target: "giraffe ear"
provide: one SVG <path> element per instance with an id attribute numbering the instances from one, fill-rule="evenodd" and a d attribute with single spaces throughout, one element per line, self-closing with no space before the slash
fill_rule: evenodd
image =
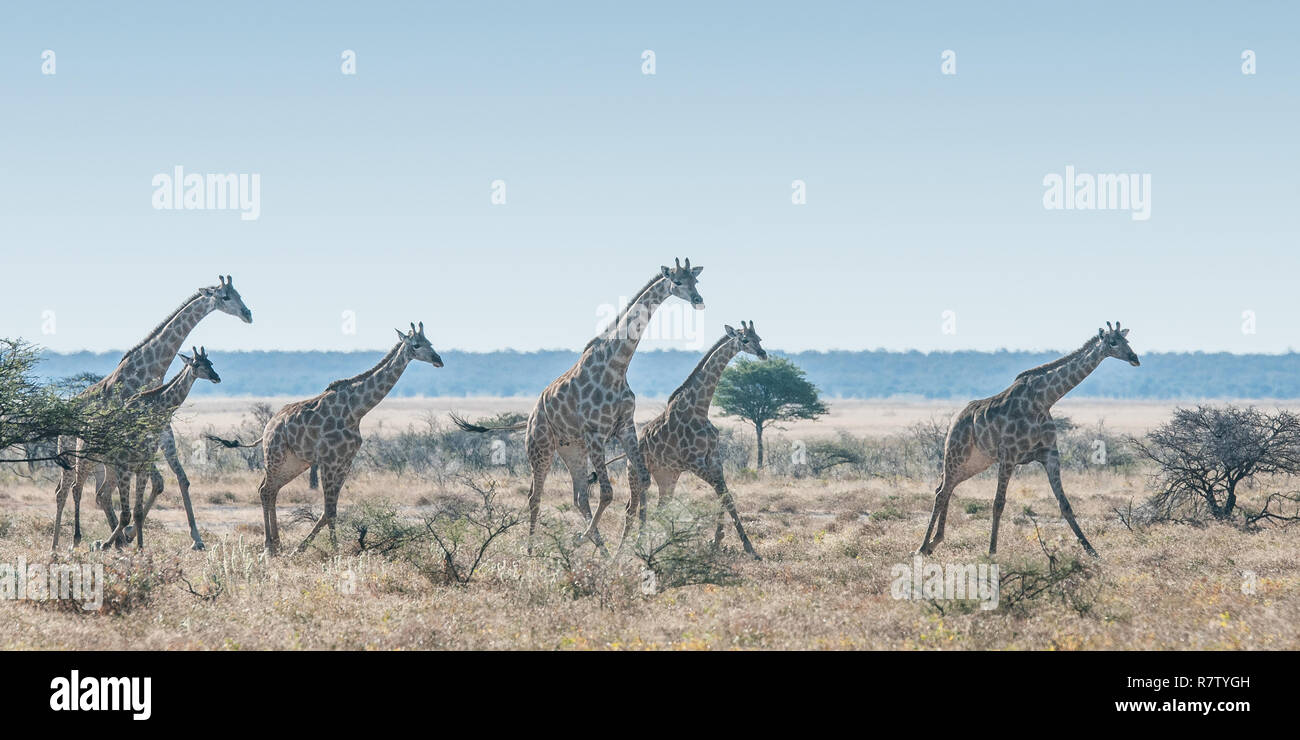
<path id="1" fill-rule="evenodd" d="M 1100 339 L 1104 339 L 1105 335 L 1104 329 L 1098 328 L 1098 336 Z"/>
<path id="2" fill-rule="evenodd" d="M 1125 328 L 1127 329 L 1122 329 L 1120 332 L 1121 336 L 1126 337 L 1127 337 L 1128 333 L 1129 333 L 1129 329 Z"/>
<path id="3" fill-rule="evenodd" d="M 692 276 L 698 276 L 702 272 L 703 268 L 702 266 L 697 266 L 690 269 Z"/>
<path id="4" fill-rule="evenodd" d="M 663 277 L 670 277 L 670 269 L 666 266 L 661 266 L 661 273 Z"/>
<path id="5" fill-rule="evenodd" d="M 404 341 L 408 337 L 399 329 L 395 329 L 395 331 L 400 340 Z"/>
<path id="6" fill-rule="evenodd" d="M 726 333 L 729 337 L 736 337 L 736 330 L 732 326 L 728 325 L 724 325 L 724 329 Z"/>
<path id="7" fill-rule="evenodd" d="M 192 359 L 186 356 L 182 353 L 178 353 L 178 357 L 182 360 L 183 364 L 188 366 L 192 364 Z"/>

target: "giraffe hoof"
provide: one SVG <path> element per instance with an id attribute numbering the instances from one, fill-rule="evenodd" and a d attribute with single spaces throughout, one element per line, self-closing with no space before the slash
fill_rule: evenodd
<path id="1" fill-rule="evenodd" d="M 201 541 L 197 541 L 192 544 L 191 550 L 197 551 L 201 551 L 206 549 L 204 543 Z"/>

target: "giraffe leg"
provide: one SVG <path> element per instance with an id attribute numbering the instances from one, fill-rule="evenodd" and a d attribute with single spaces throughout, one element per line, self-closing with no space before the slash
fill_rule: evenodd
<path id="1" fill-rule="evenodd" d="M 114 467 L 109 469 L 106 479 L 106 485 L 111 480 L 119 491 L 121 516 L 106 539 L 100 544 L 105 550 L 110 544 L 120 550 L 125 543 L 125 530 L 131 520 L 130 491 L 130 485 L 131 477 L 130 470 L 124 467 Z M 104 500 L 111 510 L 111 487 L 106 487 Z"/>
<path id="2" fill-rule="evenodd" d="M 307 463 L 283 454 L 266 456 L 266 471 L 259 487 L 259 496 L 261 500 L 264 514 L 264 540 L 267 553 L 273 555 L 278 554 L 280 547 L 276 502 L 279 490 L 308 467 Z"/>
<path id="3" fill-rule="evenodd" d="M 1016 466 L 1016 462 L 1005 460 L 999 463 L 997 490 L 995 496 L 992 513 L 991 534 L 989 552 L 990 556 L 996 554 L 1000 519 L 1004 508 L 1008 485 Z"/>
<path id="4" fill-rule="evenodd" d="M 112 501 L 114 491 L 120 488 L 118 471 L 111 466 L 102 465 L 102 477 L 99 470 L 95 471 L 96 484 L 95 501 L 104 513 L 109 526 L 110 532 L 118 531 L 119 523 Z M 98 541 L 96 547 L 105 546 L 110 540 Z M 77 489 L 74 482 L 74 502 L 77 496 Z"/>
<path id="5" fill-rule="evenodd" d="M 633 523 L 633 518 L 639 514 L 639 534 L 644 531 L 647 515 L 646 496 L 650 483 L 650 475 L 641 451 L 634 424 L 629 419 L 617 433 L 628 462 L 628 475 L 630 494 L 622 538 L 620 542 L 620 550 L 626 541 Z"/>
<path id="6" fill-rule="evenodd" d="M 958 485 L 987 468 L 993 461 L 983 457 L 969 457 L 950 448 L 945 453 L 945 464 L 943 480 L 936 490 L 936 498 L 930 522 L 922 545 L 917 552 L 923 555 L 929 555 L 944 539 L 947 512 L 953 492 Z"/>
<path id="7" fill-rule="evenodd" d="M 546 480 L 553 462 L 554 448 L 530 432 L 526 441 L 526 446 L 533 478 L 528 498 L 529 518 L 529 532 L 527 550 L 528 555 L 532 556 L 535 531 L 540 509 L 540 502 Z"/>
<path id="8" fill-rule="evenodd" d="M 143 526 L 147 511 L 147 507 L 144 496 L 147 473 L 154 466 L 150 466 L 137 469 L 135 473 L 135 506 L 133 514 L 135 537 L 138 550 L 143 550 Z"/>
<path id="9" fill-rule="evenodd" d="M 600 497 L 595 511 L 581 537 L 589 539 L 604 553 L 605 547 L 598 529 L 599 521 L 603 513 L 613 499 L 613 487 L 609 477 L 606 464 L 603 440 L 595 433 L 587 433 L 585 443 L 589 461 L 594 469 L 600 489 Z"/>
<path id="10" fill-rule="evenodd" d="M 320 476 L 324 499 L 324 513 L 297 549 L 298 553 L 304 552 L 314 538 L 324 526 L 328 525 L 332 547 L 337 550 L 336 522 L 337 506 L 342 484 L 351 465 L 351 457 L 345 463 L 341 464 L 336 462 L 321 466 Z"/>
<path id="11" fill-rule="evenodd" d="M 117 525 L 117 518 L 112 506 L 112 496 L 117 487 L 116 476 L 113 471 L 105 466 L 103 475 L 96 474 L 96 482 L 94 500 L 99 507 L 104 513 L 109 523 L 111 532 Z M 104 543 L 96 542 L 96 547 Z"/>
<path id="12" fill-rule="evenodd" d="M 180 461 L 172 427 L 168 425 L 161 435 L 160 443 L 165 460 L 177 479 L 181 497 L 186 513 L 191 535 L 193 550 L 204 550 L 205 546 L 199 533 L 189 492 L 190 482 Z"/>
<path id="13" fill-rule="evenodd" d="M 731 516 L 744 549 L 754 560 L 761 560 L 746 535 L 731 494 L 726 485 L 721 463 L 715 460 L 710 460 L 697 474 L 706 482 L 713 487 L 720 498 L 723 509 Z M 720 512 L 715 534 L 714 546 L 719 547 L 723 531 L 722 517 Z"/>
<path id="14" fill-rule="evenodd" d="M 575 508 L 583 514 L 585 522 L 590 522 L 592 515 L 589 500 L 589 482 L 586 455 L 582 448 L 577 446 L 561 447 L 558 453 L 571 475 Z"/>
<path id="15" fill-rule="evenodd" d="M 259 487 L 259 496 L 261 500 L 264 514 L 264 547 L 267 553 L 271 555 L 277 554 L 279 549 L 276 517 L 275 515 L 276 499 L 281 485 L 273 484 L 273 473 L 269 466 Z"/>
<path id="16" fill-rule="evenodd" d="M 165 481 L 155 465 L 151 464 L 135 473 L 142 476 L 147 475 L 151 486 L 151 496 L 146 500 L 145 507 L 145 511 L 146 517 L 151 510 L 158 497 L 165 488 Z M 128 542 L 135 537 L 135 529 L 132 523 L 125 528 L 124 534 Z"/>
<path id="17" fill-rule="evenodd" d="M 75 471 L 75 467 L 71 469 L 64 468 L 60 470 L 60 479 L 55 491 L 56 507 L 56 513 L 54 523 L 53 539 L 50 551 L 57 551 L 59 544 L 59 540 L 63 510 L 69 493 L 72 487 L 72 481 Z M 59 437 L 57 444 L 58 452 L 63 452 L 71 440 L 65 437 Z"/>
<path id="18" fill-rule="evenodd" d="M 1057 499 L 1062 514 L 1075 534 L 1081 545 L 1088 554 L 1094 557 L 1100 557 L 1084 535 L 1075 518 L 1072 508 L 1065 495 L 1061 481 L 1059 453 L 1057 449 L 1053 448 L 1041 454 L 1040 459 L 1046 470 L 1053 491 Z"/>
<path id="19" fill-rule="evenodd" d="M 83 440 L 75 440 L 73 444 L 78 454 L 73 464 L 73 473 L 70 480 L 73 503 L 73 523 L 74 527 L 73 548 L 79 546 L 82 539 L 80 520 L 81 496 L 86 478 L 93 472 L 99 482 L 101 465 L 87 460 L 80 454 L 86 448 Z M 110 528 L 116 525 L 110 508 L 106 510 L 109 515 Z"/>
<path id="20" fill-rule="evenodd" d="M 941 512 L 947 509 L 953 486 L 949 484 L 949 474 L 945 471 L 944 479 L 936 490 L 936 496 L 932 511 L 932 515 L 922 544 L 917 552 L 923 555 L 929 555 L 941 541 L 944 535 L 938 525 Z"/>
<path id="21" fill-rule="evenodd" d="M 154 465 L 150 465 L 135 472 L 138 477 L 137 484 L 142 488 L 146 474 L 151 485 L 151 493 L 144 503 L 144 514 L 146 518 L 159 496 L 165 488 L 165 483 L 162 475 Z M 126 528 L 125 535 L 128 541 L 135 537 L 136 527 L 132 525 Z"/>

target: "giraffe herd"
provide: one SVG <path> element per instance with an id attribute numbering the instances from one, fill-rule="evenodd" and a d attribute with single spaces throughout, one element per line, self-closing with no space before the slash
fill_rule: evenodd
<path id="1" fill-rule="evenodd" d="M 480 426 L 452 416 L 459 429 L 476 433 L 523 431 L 532 480 L 528 496 L 530 554 L 545 483 L 557 455 L 570 473 L 575 507 L 587 521 L 582 536 L 606 551 L 598 523 L 615 496 L 605 455 L 607 445 L 616 441 L 628 463 L 629 498 L 620 542 L 624 542 L 635 524 L 645 525 L 650 481 L 658 486 L 660 505 L 670 498 L 682 473 L 691 472 L 715 490 L 720 504 L 714 544 L 719 545 L 728 514 L 746 553 L 758 560 L 725 480 L 716 429 L 708 411 L 723 370 L 739 352 L 767 359 L 752 321 L 726 329 L 679 388 L 670 395 L 663 411 L 638 432 L 634 422 L 636 399 L 626 380 L 627 368 L 656 309 L 674 296 L 701 311 L 705 305 L 696 285 L 703 268 L 687 261 L 661 267 L 616 318 L 585 346 L 577 362 L 542 391 L 526 421 L 504 426 Z M 194 348 L 178 374 L 163 384 L 163 375 L 199 321 L 217 311 L 251 324 L 253 316 L 227 274 L 215 286 L 200 288 L 122 358 L 113 372 L 80 395 L 86 402 L 152 411 L 149 423 L 120 451 L 99 462 L 77 453 L 58 482 L 52 547 L 57 550 L 67 493 L 73 496 L 73 548 L 81 543 L 80 500 L 87 477 L 96 476 L 95 500 L 104 513 L 111 533 L 101 546 L 124 547 L 132 538 L 142 550 L 144 520 L 164 486 L 154 458 L 160 449 L 178 479 L 194 549 L 203 549 L 170 421 L 197 379 L 221 382 L 205 348 Z M 943 476 L 919 553 L 927 555 L 943 540 L 948 506 L 955 486 L 995 464 L 998 471 L 989 553 L 996 553 L 999 523 L 1011 474 L 1017 466 L 1036 461 L 1043 465 L 1063 516 L 1088 554 L 1097 554 L 1079 527 L 1063 489 L 1051 406 L 1110 356 L 1140 365 L 1127 340 L 1128 330 L 1108 324 L 1070 355 L 1023 372 L 998 395 L 972 402 L 953 419 L 944 445 Z M 441 368 L 442 361 L 425 334 L 423 322 L 398 333 L 398 343 L 369 371 L 331 383 L 320 395 L 284 406 L 267 422 L 262 438 L 248 443 L 208 436 L 227 447 L 262 447 L 266 469 L 259 490 L 264 516 L 265 549 L 271 555 L 281 550 L 275 501 L 281 488 L 309 468 L 319 468 L 325 512 L 296 550 L 302 552 L 326 525 L 335 547 L 338 497 L 362 442 L 359 422 L 389 393 L 413 359 Z M 59 439 L 60 453 L 83 449 L 80 439 Z M 593 513 L 588 495 L 591 481 L 598 484 L 600 495 Z M 112 511 L 112 489 L 120 493 L 120 518 Z M 133 478 L 136 505 L 129 505 Z M 145 498 L 146 478 L 153 486 Z"/>

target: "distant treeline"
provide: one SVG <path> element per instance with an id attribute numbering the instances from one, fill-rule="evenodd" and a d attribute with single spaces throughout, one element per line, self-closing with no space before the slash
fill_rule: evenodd
<path id="1" fill-rule="evenodd" d="M 1018 372 L 1056 358 L 1064 353 L 1007 351 L 977 352 L 812 351 L 783 354 L 807 371 L 808 378 L 828 397 L 859 398 L 911 397 L 961 400 L 992 395 L 1007 386 Z M 1239 355 L 1224 353 L 1143 354 L 1141 367 L 1135 368 L 1117 360 L 1108 360 L 1073 392 L 1072 396 L 1142 399 L 1300 398 L 1300 353 Z M 451 351 L 443 353 L 445 369 L 417 366 L 408 371 L 393 392 L 402 396 L 533 396 L 574 363 L 579 353 L 572 351 L 505 351 L 478 353 Z M 209 352 L 223 382 L 218 385 L 198 383 L 194 395 L 309 396 L 321 392 L 331 381 L 356 374 L 378 362 L 383 352 L 272 351 L 226 352 Z M 653 351 L 637 353 L 629 370 L 629 382 L 636 394 L 646 397 L 665 397 L 683 381 L 700 359 L 700 353 L 687 351 Z M 122 353 L 46 353 L 38 369 L 45 378 L 56 379 L 84 372 L 109 373 Z"/>

